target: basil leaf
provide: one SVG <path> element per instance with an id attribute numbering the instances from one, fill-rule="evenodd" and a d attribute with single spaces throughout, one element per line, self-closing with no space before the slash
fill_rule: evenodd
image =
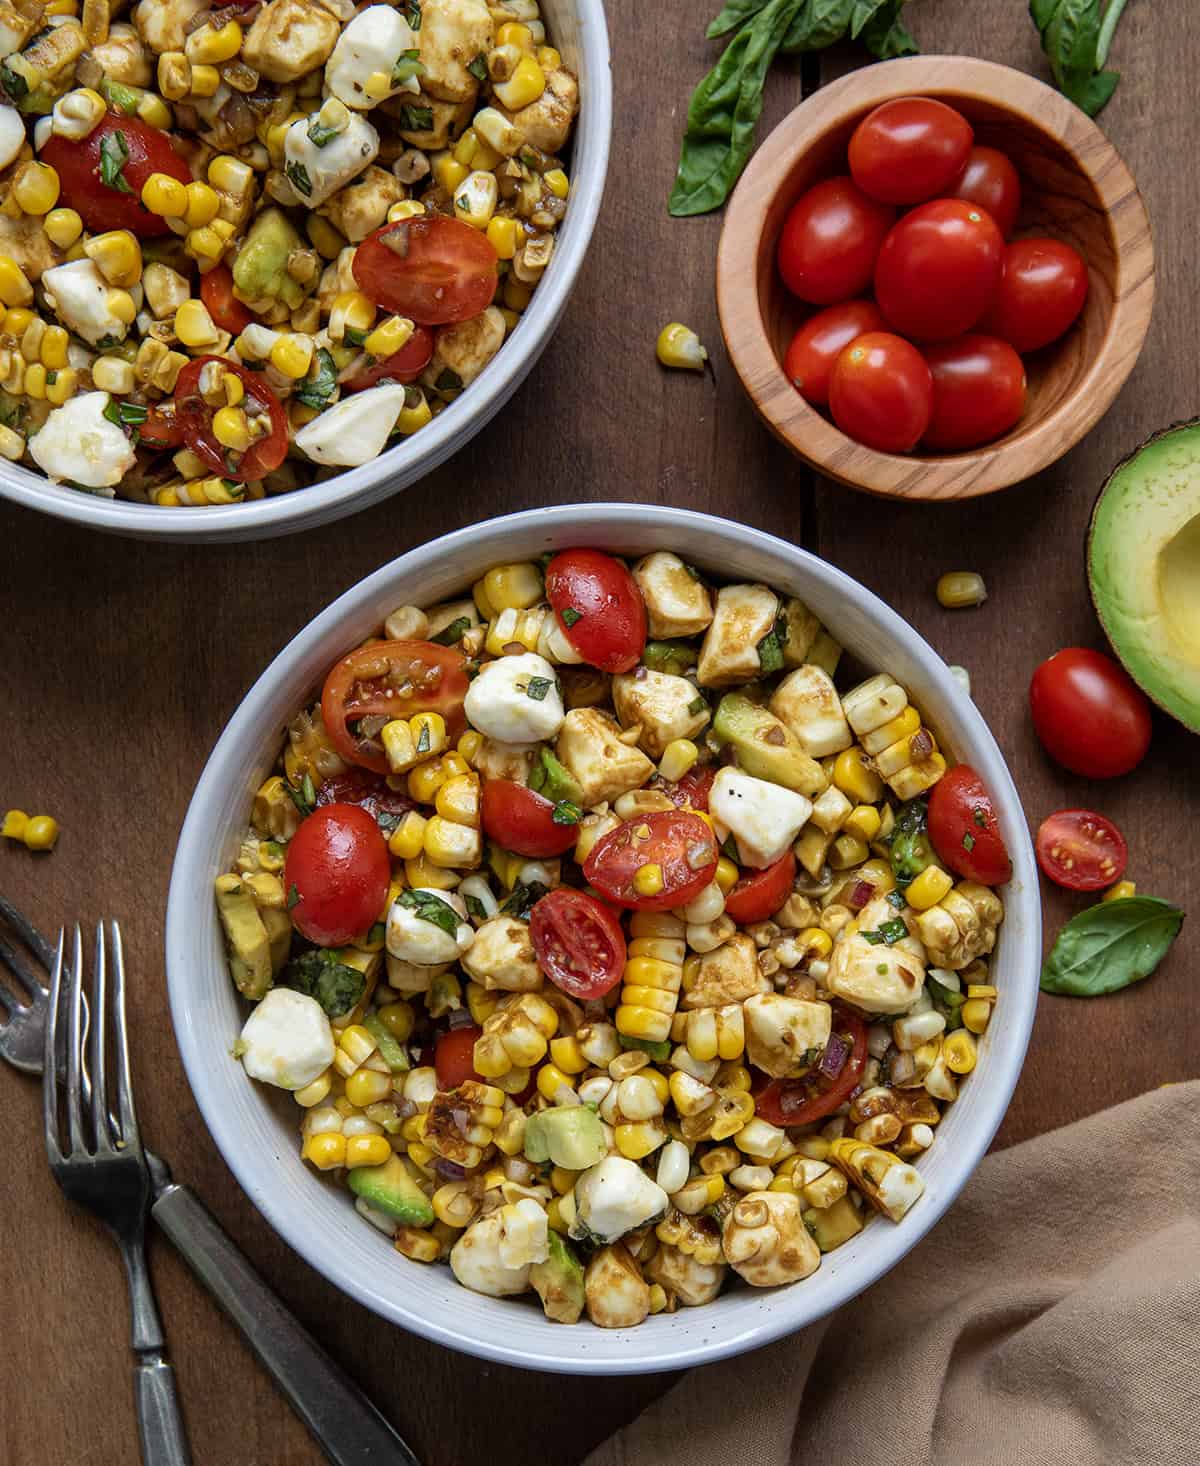
<path id="1" fill-rule="evenodd" d="M 433 111 L 431 107 L 405 106 L 400 109 L 398 116 L 398 127 L 401 132 L 428 132 L 433 130 Z"/>
<path id="2" fill-rule="evenodd" d="M 365 988 L 366 978 L 363 972 L 339 961 L 334 950 L 312 949 L 289 961 L 280 978 L 281 984 L 304 993 L 317 1001 L 330 1018 L 342 1017 L 356 1006 Z"/>
<path id="3" fill-rule="evenodd" d="M 439 375 L 434 384 L 435 390 L 441 392 L 461 390 L 463 384 L 460 375 L 451 368 L 445 367 Z"/>
<path id="4" fill-rule="evenodd" d="M 447 902 L 430 891 L 407 889 L 397 898 L 400 905 L 412 910 L 418 918 L 436 926 L 451 936 L 455 936 L 462 919 L 457 911 Z"/>
<path id="5" fill-rule="evenodd" d="M 541 882 L 532 882 L 528 884 L 518 882 L 509 897 L 501 907 L 501 912 L 519 919 L 526 918 L 530 910 L 543 895 L 547 894 L 547 888 Z"/>
<path id="6" fill-rule="evenodd" d="M 485 906 L 479 898 L 473 895 L 466 895 L 464 899 L 469 915 L 480 920 L 487 920 L 487 912 Z"/>
<path id="7" fill-rule="evenodd" d="M 962 1027 L 961 1010 L 965 1000 L 964 994 L 946 986 L 927 973 L 926 986 L 935 1010 L 945 1018 L 947 1032 Z"/>
<path id="8" fill-rule="evenodd" d="M 431 742 L 431 729 L 430 724 L 427 720 L 422 723 L 415 750 L 419 754 L 424 754 L 430 752 Z"/>
<path id="9" fill-rule="evenodd" d="M 913 38 L 901 21 L 900 13 L 906 0 L 859 0 L 851 27 L 851 37 L 861 41 L 877 60 L 887 60 L 917 53 L 918 48 Z"/>
<path id="10" fill-rule="evenodd" d="M 697 716 L 707 711 L 709 705 L 703 696 L 698 696 L 688 705 L 688 712 L 690 716 Z"/>
<path id="11" fill-rule="evenodd" d="M 1030 15 L 1039 32 L 1043 50 L 1048 59 L 1054 82 L 1065 95 L 1090 116 L 1095 116 L 1109 101 L 1119 79 L 1119 73 L 1103 69 L 1116 27 L 1128 0 L 1109 0 L 1101 20 L 1102 0 L 1030 0 Z"/>
<path id="12" fill-rule="evenodd" d="M 787 641 L 788 629 L 785 617 L 779 616 L 770 632 L 759 642 L 757 647 L 760 669 L 765 674 L 773 673 L 782 669 L 784 664 L 783 649 Z"/>
<path id="13" fill-rule="evenodd" d="M 582 613 L 573 607 L 565 607 L 561 614 L 561 619 L 564 627 L 569 629 L 582 619 Z"/>
<path id="14" fill-rule="evenodd" d="M 287 896 L 286 905 L 289 910 L 293 909 L 301 900 L 298 889 L 294 883 L 290 887 Z"/>
<path id="15" fill-rule="evenodd" d="M 672 1046 L 669 1040 L 657 1041 L 627 1036 L 623 1034 L 618 1034 L 620 1046 L 627 1050 L 638 1050 L 646 1052 L 656 1061 L 664 1062 L 670 1057 Z"/>
<path id="16" fill-rule="evenodd" d="M 540 702 L 544 700 L 552 685 L 551 679 L 542 677 L 534 677 L 529 680 L 526 689 L 526 695 L 533 700 Z"/>
<path id="17" fill-rule="evenodd" d="M 303 819 L 312 813 L 315 806 L 315 795 L 310 801 L 304 789 L 298 789 L 290 784 L 285 784 L 285 789 Z M 306 780 L 307 784 L 311 787 L 311 780 Z"/>
<path id="18" fill-rule="evenodd" d="M 19 101 L 28 95 L 29 87 L 25 78 L 6 65 L 1 65 L 0 70 L 0 87 L 8 97 L 14 101 Z"/>
<path id="19" fill-rule="evenodd" d="M 467 65 L 467 70 L 481 83 L 486 81 L 488 76 L 486 57 L 481 51 Z"/>
<path id="20" fill-rule="evenodd" d="M 822 50 L 848 35 L 857 36 L 857 31 L 852 29 L 861 0 L 806 0 L 785 35 L 781 50 L 790 54 Z M 883 0 L 875 0 L 876 5 Z"/>
<path id="21" fill-rule="evenodd" d="M 294 160 L 286 163 L 285 174 L 297 191 L 307 197 L 312 194 L 312 184 L 306 167 L 300 162 Z"/>
<path id="22" fill-rule="evenodd" d="M 566 799 L 558 801 L 555 805 L 551 815 L 553 823 L 560 825 L 577 825 L 582 818 L 583 812 L 579 805 Z"/>
<path id="23" fill-rule="evenodd" d="M 405 17 L 411 29 L 415 32 L 420 30 L 422 18 L 421 0 L 408 0 L 405 9 Z"/>
<path id="24" fill-rule="evenodd" d="M 132 194 L 133 190 L 123 175 L 123 169 L 129 157 L 129 149 L 124 132 L 119 129 L 105 135 L 102 139 L 100 145 L 99 171 L 102 182 L 112 188 L 124 193 Z"/>
<path id="25" fill-rule="evenodd" d="M 1181 909 L 1157 898 L 1137 897 L 1102 902 L 1076 915 L 1062 928 L 1042 969 L 1040 988 L 1049 993 L 1088 998 L 1117 991 L 1152 974 L 1178 934 L 1185 916 Z"/>
<path id="26" fill-rule="evenodd" d="M 894 889 L 887 893 L 886 900 L 895 910 L 903 910 L 907 903 L 903 895 L 897 890 Z"/>
<path id="27" fill-rule="evenodd" d="M 903 920 L 898 917 L 888 920 L 874 930 L 861 933 L 869 943 L 876 945 L 881 944 L 891 945 L 907 936 L 907 928 Z"/>
<path id="28" fill-rule="evenodd" d="M 320 123 L 319 113 L 313 116 L 307 130 L 307 135 L 310 141 L 318 148 L 323 148 L 337 136 L 337 129 Z"/>
<path id="29" fill-rule="evenodd" d="M 463 635 L 471 628 L 471 619 L 467 616 L 462 616 L 454 620 L 436 635 L 428 637 L 431 642 L 446 646 L 451 646 L 462 640 Z"/>
<path id="30" fill-rule="evenodd" d="M 318 410 L 322 409 L 327 405 L 337 386 L 337 368 L 332 354 L 324 347 L 318 347 L 316 354 L 316 374 L 305 380 L 295 394 L 295 400 Z"/>
<path id="31" fill-rule="evenodd" d="M 426 69 L 419 59 L 419 52 L 416 48 L 401 53 L 394 66 L 391 78 L 392 85 L 397 88 L 413 78 L 424 74 Z M 486 78 L 486 62 L 484 75 Z"/>
<path id="32" fill-rule="evenodd" d="M 728 0 L 721 11 L 707 28 L 705 34 L 707 39 L 715 39 L 734 31 L 764 8 L 768 0 Z"/>

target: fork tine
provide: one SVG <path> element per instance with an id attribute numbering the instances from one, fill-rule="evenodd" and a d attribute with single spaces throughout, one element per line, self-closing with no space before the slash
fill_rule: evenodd
<path id="1" fill-rule="evenodd" d="M 0 914 L 19 936 L 32 953 L 36 956 L 46 970 L 50 972 L 54 959 L 54 948 L 28 920 L 25 916 L 2 897 L 0 897 Z"/>
<path id="2" fill-rule="evenodd" d="M 66 933 L 64 928 L 60 933 L 51 971 L 50 1000 L 46 1020 L 44 1041 L 43 1094 L 43 1122 L 45 1142 L 49 1161 L 52 1166 L 62 1162 L 58 1124 L 58 1107 L 57 1044 Z"/>
<path id="3" fill-rule="evenodd" d="M 69 1137 L 73 1153 L 84 1153 L 88 1150 L 83 1125 L 82 1092 L 82 982 L 83 960 L 81 928 L 76 922 L 73 934 L 71 967 L 68 995 L 67 1086 L 66 1091 Z"/>
<path id="4" fill-rule="evenodd" d="M 111 1133 L 107 1109 L 106 1053 L 106 1008 L 107 968 L 104 923 L 99 921 L 96 932 L 96 952 L 91 995 L 89 1060 L 91 1084 L 90 1089 L 90 1104 L 92 1125 L 97 1152 L 112 1151 L 114 1138 Z"/>
<path id="5" fill-rule="evenodd" d="M 114 1022 L 114 1052 L 116 1064 L 117 1103 L 122 1139 L 128 1147 L 138 1144 L 138 1128 L 132 1093 L 126 1014 L 126 988 L 123 946 L 119 924 L 113 919 L 110 923 L 112 943 L 112 1002 Z"/>
<path id="6" fill-rule="evenodd" d="M 46 994 L 47 990 L 34 973 L 26 960 L 8 943 L 0 937 L 0 964 L 9 970 L 29 996 L 29 1001 L 37 1004 Z M 0 1003 L 8 999 L 8 1006 L 20 1005 L 21 995 L 6 991 L 7 985 L 0 984 Z M 53 960 L 53 953 L 45 964 L 48 970 Z"/>

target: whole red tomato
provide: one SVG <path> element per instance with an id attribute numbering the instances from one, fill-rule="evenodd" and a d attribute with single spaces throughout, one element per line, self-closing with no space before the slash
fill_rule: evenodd
<path id="1" fill-rule="evenodd" d="M 587 1000 L 602 997 L 621 981 L 626 959 L 626 941 L 617 915 L 603 903 L 586 892 L 560 886 L 540 899 L 529 912 L 530 937 L 539 966 L 556 986 L 576 999 Z"/>
<path id="2" fill-rule="evenodd" d="M 467 1080 L 481 1081 L 482 1077 L 474 1070 L 473 1055 L 475 1041 L 482 1035 L 482 1028 L 473 1024 L 449 1030 L 438 1036 L 435 1047 L 434 1062 L 439 1090 L 445 1092 L 455 1089 Z"/>
<path id="3" fill-rule="evenodd" d="M 478 315 L 490 305 L 498 284 L 497 253 L 484 234 L 459 219 L 436 213 L 427 213 L 381 226 L 360 244 L 354 254 L 352 269 L 357 285 L 376 305 L 426 326 L 460 322 Z"/>
<path id="4" fill-rule="evenodd" d="M 980 324 L 980 328 L 1007 341 L 1020 353 L 1035 351 L 1057 339 L 1073 324 L 1086 302 L 1089 284 L 1086 262 L 1070 245 L 1046 237 L 1017 240 L 1005 248 L 1000 280 L 989 309 Z"/>
<path id="5" fill-rule="evenodd" d="M 833 365 L 842 350 L 863 334 L 887 329 L 882 315 L 873 301 L 855 300 L 827 307 L 810 318 L 795 334 L 784 357 L 784 372 L 803 398 L 814 405 L 827 406 L 829 383 Z"/>
<path id="6" fill-rule="evenodd" d="M 523 785 L 501 778 L 486 780 L 482 788 L 481 819 L 484 832 L 508 851 L 531 858 L 544 859 L 563 854 L 575 844 L 578 834 L 576 825 L 581 813 L 576 807 L 564 812 L 548 799 Z"/>
<path id="7" fill-rule="evenodd" d="M 1048 753 L 1068 770 L 1088 778 L 1111 778 L 1127 773 L 1139 763 L 1147 751 L 1152 733 L 1149 701 L 1119 664 L 1104 654 L 1076 646 L 1054 654 L 1037 668 L 1030 684 L 1030 707 L 1035 730 Z"/>
<path id="8" fill-rule="evenodd" d="M 1012 877 L 1011 860 L 999 830 L 990 793 L 979 774 L 969 765 L 957 765 L 948 771 L 931 790 L 928 806 L 928 832 L 935 850 L 942 863 L 961 876 L 988 885 L 1004 884 Z"/>
<path id="9" fill-rule="evenodd" d="M 1004 258 L 1004 240 L 993 218 L 977 205 L 956 199 L 938 199 L 915 208 L 894 226 L 881 247 L 875 270 L 875 289 L 878 303 L 891 328 L 909 338 L 923 342 L 946 340 L 971 330 L 990 304 L 998 286 Z"/>
<path id="10" fill-rule="evenodd" d="M 391 872 L 387 846 L 375 820 L 365 809 L 353 804 L 331 804 L 320 807 L 304 819 L 287 847 L 283 879 L 293 923 L 306 938 L 323 947 L 342 946 L 365 931 L 380 918 L 389 887 Z"/>
<path id="11" fill-rule="evenodd" d="M 933 385 L 932 415 L 923 439 L 925 446 L 938 451 L 957 451 L 995 440 L 1017 422 L 1025 407 L 1026 377 L 1023 363 L 1012 347 L 1000 339 L 979 334 L 971 334 L 949 342 L 928 346 L 923 352 L 931 370 Z"/>
<path id="12" fill-rule="evenodd" d="M 1017 170 L 1007 155 L 997 149 L 977 145 L 971 149 L 965 169 L 953 186 L 947 190 L 949 196 L 978 204 L 990 214 L 1006 239 L 1012 234 L 1019 214 L 1021 198 L 1021 186 Z"/>
<path id="13" fill-rule="evenodd" d="M 168 220 L 147 210 L 140 201 L 142 187 L 153 173 L 163 173 L 185 184 L 192 182 L 192 173 L 182 156 L 175 151 L 168 134 L 137 119 L 109 111 L 84 139 L 76 140 L 53 134 L 41 149 L 40 160 L 57 170 L 61 186 L 60 203 L 76 210 L 93 233 L 126 228 L 142 239 L 169 233 Z"/>
<path id="14" fill-rule="evenodd" d="M 916 204 L 950 191 L 968 160 L 973 141 L 972 127 L 960 113 L 943 103 L 926 97 L 906 97 L 890 100 L 875 108 L 857 127 L 850 140 L 848 154 L 851 174 L 861 190 L 873 198 L 892 204 Z"/>
<path id="15" fill-rule="evenodd" d="M 1083 809 L 1063 809 L 1049 816 L 1040 826 L 1035 843 L 1036 856 L 1043 873 L 1057 884 L 1071 890 L 1088 891 L 1104 889 L 1120 880 L 1126 868 L 1128 857 L 1127 844 L 1118 827 L 1103 815 Z"/>
<path id="16" fill-rule="evenodd" d="M 641 592 L 626 566 L 615 557 L 591 548 L 561 551 L 549 563 L 544 574 L 547 597 L 566 638 L 585 661 L 605 672 L 619 673 L 630 671 L 639 662 L 647 637 L 647 613 Z"/>
<path id="17" fill-rule="evenodd" d="M 894 209 L 866 196 L 849 177 L 835 177 L 813 186 L 792 206 L 785 220 L 778 247 L 778 266 L 785 285 L 796 297 L 813 304 L 823 305 L 844 301 L 862 292 L 870 283 L 878 251 L 896 216 Z"/>
<path id="18" fill-rule="evenodd" d="M 858 338 L 838 356 L 831 375 L 829 397 L 831 413 L 837 426 L 856 441 L 883 452 L 909 452 L 928 428 L 932 407 L 932 379 L 929 367 L 916 347 L 899 336 L 884 332 L 872 332 Z"/>

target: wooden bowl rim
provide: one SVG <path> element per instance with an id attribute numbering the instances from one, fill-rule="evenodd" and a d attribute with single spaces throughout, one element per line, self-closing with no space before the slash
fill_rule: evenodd
<path id="1" fill-rule="evenodd" d="M 883 496 L 923 500 L 958 499 L 994 492 L 1040 473 L 1078 443 L 1108 409 L 1137 361 L 1149 328 L 1155 294 L 1153 243 L 1149 216 L 1129 168 L 1099 127 L 1061 94 L 1033 76 L 1000 64 L 968 56 L 939 55 L 904 58 L 870 65 L 828 84 L 802 102 L 772 130 L 752 158 L 729 203 L 718 247 L 716 281 L 718 311 L 727 352 L 756 410 L 775 434 L 814 468 L 852 487 Z M 746 268 L 757 256 L 768 212 L 797 155 L 862 111 L 896 96 L 917 94 L 981 103 L 1014 114 L 1059 144 L 1099 196 L 1114 237 L 1116 274 L 1113 312 L 1097 353 L 1074 390 L 1043 419 L 1010 443 L 958 454 L 927 457 L 881 453 L 856 443 L 802 399 L 756 391 L 754 382 L 782 372 L 759 308 L 757 268 Z M 1145 265 L 1136 279 L 1128 279 L 1132 259 L 1144 253 Z M 800 424 L 793 421 L 797 402 L 804 412 Z"/>

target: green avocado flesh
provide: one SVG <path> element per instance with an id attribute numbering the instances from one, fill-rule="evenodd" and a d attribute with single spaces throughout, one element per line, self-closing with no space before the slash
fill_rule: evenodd
<path id="1" fill-rule="evenodd" d="M 603 1127 L 596 1113 L 584 1105 L 549 1108 L 530 1117 L 526 1125 L 524 1143 L 525 1156 L 534 1163 L 549 1161 L 558 1166 L 573 1170 L 582 1170 L 599 1163 L 608 1152 Z"/>
<path id="2" fill-rule="evenodd" d="M 1194 731 L 1200 731 L 1200 419 L 1155 435 L 1116 468 L 1101 494 L 1093 514 L 1088 547 L 1089 584 L 1096 611 L 1116 653 L 1132 677 L 1153 701 Z"/>
<path id="3" fill-rule="evenodd" d="M 399 1156 L 394 1155 L 381 1165 L 351 1169 L 348 1173 L 348 1183 L 351 1191 L 369 1204 L 404 1225 L 420 1227 L 428 1226 L 434 1221 L 434 1213 L 430 1202 L 408 1173 Z"/>
<path id="4" fill-rule="evenodd" d="M 554 1230 L 548 1233 L 548 1256 L 545 1262 L 533 1264 L 530 1270 L 530 1283 L 542 1300 L 545 1316 L 553 1322 L 576 1323 L 583 1312 L 585 1300 L 584 1269 L 568 1244 Z"/>

